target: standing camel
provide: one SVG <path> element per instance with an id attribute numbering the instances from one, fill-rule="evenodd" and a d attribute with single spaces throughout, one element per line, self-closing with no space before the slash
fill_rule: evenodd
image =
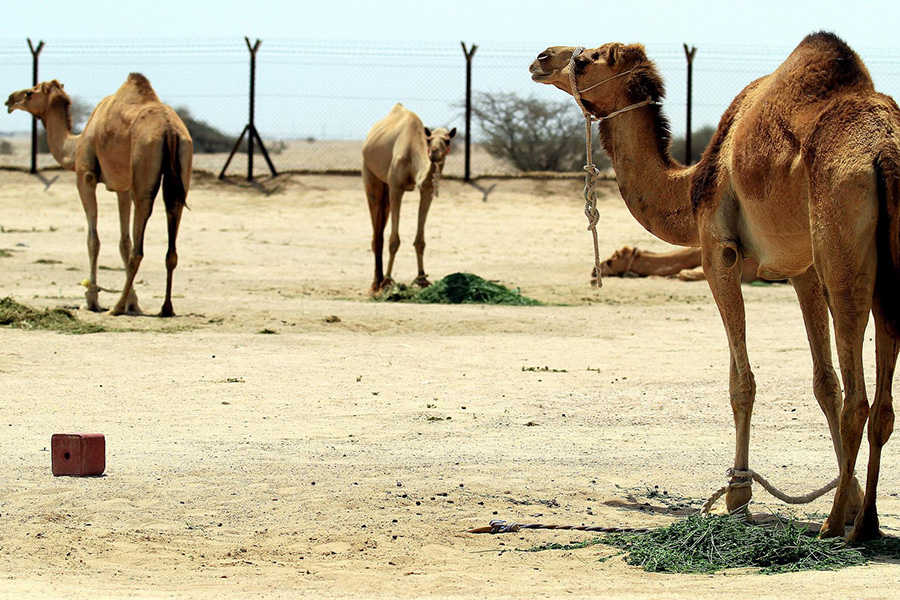
<path id="1" fill-rule="evenodd" d="M 362 176 L 373 227 L 372 249 L 375 255 L 375 274 L 370 292 L 374 294 L 393 283 L 391 277 L 395 256 L 400 244 L 398 225 L 402 197 L 405 191 L 411 191 L 418 187 L 420 192 L 417 232 L 414 243 L 418 265 L 418 275 L 414 283 L 422 287 L 430 286 L 424 269 L 423 256 L 425 247 L 424 230 L 427 215 L 450 148 L 450 140 L 456 135 L 456 129 L 437 128 L 433 130 L 426 128 L 418 116 L 398 103 L 392 109 L 388 115 L 373 126 L 363 144 L 363 159 Z M 391 218 L 391 231 L 387 272 L 383 272 L 383 258 L 384 232 L 389 211 Z"/>
<path id="2" fill-rule="evenodd" d="M 119 300 L 111 312 L 115 315 L 141 312 L 133 283 L 143 256 L 144 233 L 158 190 L 162 186 L 168 221 L 167 279 L 165 300 L 159 316 L 175 316 L 171 300 L 173 272 L 177 265 L 176 238 L 190 183 L 193 149 L 192 139 L 185 125 L 173 109 L 160 101 L 147 79 L 142 74 L 132 73 L 114 95 L 106 97 L 96 106 L 81 135 L 73 135 L 69 98 L 58 81 L 43 82 L 32 88 L 12 93 L 6 103 L 9 113 L 17 109 L 27 111 L 41 120 L 46 130 L 51 154 L 64 169 L 76 172 L 76 185 L 87 217 L 90 267 L 89 287 L 86 292 L 86 309 L 94 311 L 103 311 L 98 302 L 97 265 L 100 243 L 97 230 L 96 184 L 104 182 L 108 190 L 117 192 L 121 234 L 119 250 L 126 270 L 126 281 Z M 133 245 L 129 233 L 132 203 L 134 204 Z"/>
<path id="3" fill-rule="evenodd" d="M 669 154 L 669 126 L 658 104 L 664 94 L 662 79 L 641 45 L 607 44 L 578 53 L 571 47 L 548 47 L 531 65 L 532 78 L 571 93 L 574 86 L 588 112 L 601 119 L 600 139 L 616 170 L 620 192 L 631 213 L 649 232 L 675 245 L 701 247 L 704 270 L 725 326 L 730 352 L 730 395 L 736 429 L 735 470 L 742 471 L 749 467 L 750 423 L 756 388 L 746 348 L 744 306 L 740 283 L 743 256 L 757 259 L 761 278 L 792 280 L 803 314 L 812 353 L 814 393 L 828 421 L 839 467 L 839 482 L 831 510 L 821 529 L 821 536 L 843 536 L 846 522 L 858 511 L 848 541 L 859 542 L 879 537 L 876 492 L 882 448 L 894 428 L 891 388 L 900 340 L 900 109 L 891 98 L 876 92 L 868 71 L 857 54 L 835 35 L 822 32 L 807 36 L 775 72 L 751 82 L 730 104 L 699 163 L 689 168 L 679 164 Z M 862 359 L 863 340 L 870 312 L 875 316 L 877 387 L 871 409 L 867 400 Z M 728 510 L 741 510 L 752 498 L 747 477 L 734 476 L 726 496 Z M 855 477 L 857 456 L 866 422 L 870 449 L 864 500 Z M 833 319 L 845 399 L 831 362 L 828 309 Z"/>

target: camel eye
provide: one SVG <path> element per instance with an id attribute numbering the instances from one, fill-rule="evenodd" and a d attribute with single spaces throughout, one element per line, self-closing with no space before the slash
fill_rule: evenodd
<path id="1" fill-rule="evenodd" d="M 32 90 L 25 93 L 26 98 L 30 98 L 33 94 Z"/>
<path id="2" fill-rule="evenodd" d="M 541 61 L 545 60 L 549 58 L 549 55 L 546 53 L 541 53 L 537 58 L 537 60 Z"/>

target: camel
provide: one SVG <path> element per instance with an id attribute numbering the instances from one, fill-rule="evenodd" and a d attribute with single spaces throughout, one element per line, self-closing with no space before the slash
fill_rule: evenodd
<path id="1" fill-rule="evenodd" d="M 876 92 L 870 75 L 858 55 L 835 34 L 820 32 L 808 35 L 775 71 L 748 84 L 725 112 L 711 142 L 698 164 L 687 168 L 671 158 L 669 126 L 659 104 L 665 93 L 660 75 L 640 44 L 610 43 L 579 52 L 573 47 L 550 47 L 531 64 L 532 79 L 581 96 L 585 109 L 600 120 L 601 143 L 612 160 L 622 197 L 633 216 L 652 234 L 675 245 L 701 248 L 704 270 L 725 327 L 730 351 L 730 396 L 736 429 L 735 471 L 725 499 L 728 510 L 745 512 L 751 496 L 748 477 L 750 423 L 756 388 L 745 342 L 745 312 L 740 283 L 743 256 L 758 260 L 760 277 L 792 281 L 807 328 L 813 362 L 813 392 L 828 421 L 839 468 L 839 481 L 830 512 L 819 533 L 824 537 L 845 535 L 845 522 L 854 522 L 846 540 L 855 543 L 881 536 L 875 500 L 882 449 L 893 430 L 892 383 L 900 342 L 900 110 L 892 98 Z M 877 387 L 871 408 L 867 398 L 862 360 L 863 340 L 871 312 L 875 322 Z M 855 474 L 858 451 L 868 422 L 869 458 L 864 498 Z M 844 397 L 831 360 L 828 311 L 833 319 Z"/>
<path id="2" fill-rule="evenodd" d="M 160 101 L 147 79 L 142 74 L 132 73 L 115 94 L 100 101 L 80 135 L 73 135 L 69 109 L 71 101 L 58 81 L 43 82 L 32 88 L 12 93 L 6 103 L 8 111 L 25 110 L 41 120 L 46 130 L 51 154 L 62 167 L 76 173 L 76 185 L 87 217 L 90 272 L 86 294 L 86 309 L 101 312 L 97 274 L 100 243 L 98 234 L 96 189 L 98 182 L 104 182 L 108 190 L 117 192 L 121 234 L 119 248 L 126 272 L 126 283 L 111 314 L 141 313 L 133 283 L 143 256 L 144 233 L 158 190 L 162 186 L 168 221 L 167 279 L 165 300 L 160 313 L 162 317 L 174 316 L 171 296 L 174 270 L 177 264 L 176 238 L 190 183 L 193 151 L 192 139 L 185 125 L 173 109 Z M 133 245 L 129 233 L 132 202 L 134 204 Z"/>
<path id="3" fill-rule="evenodd" d="M 375 273 L 370 293 L 374 294 L 393 284 L 392 273 L 395 256 L 400 244 L 398 227 L 401 202 L 404 192 L 419 188 L 420 196 L 417 231 L 414 243 L 418 265 L 418 275 L 414 282 L 422 288 L 431 285 L 424 270 L 423 257 L 425 247 L 424 230 L 426 220 L 450 147 L 450 140 L 456 135 L 456 128 L 448 130 L 442 127 L 431 130 L 425 127 L 418 116 L 398 102 L 386 117 L 375 124 L 367 135 L 362 148 L 363 159 L 362 176 L 373 227 L 372 249 L 375 255 Z M 383 272 L 382 254 L 388 211 L 391 218 L 391 231 L 387 272 Z"/>
<path id="4" fill-rule="evenodd" d="M 615 252 L 600 265 L 602 276 L 635 277 L 657 276 L 662 277 L 675 277 L 682 281 L 702 281 L 706 278 L 701 266 L 702 258 L 700 248 L 686 248 L 662 253 L 642 250 L 636 247 L 625 246 Z M 752 258 L 745 258 L 741 279 L 744 284 L 758 280 L 757 273 L 758 266 Z M 591 285 L 597 287 L 596 268 L 591 273 Z"/>

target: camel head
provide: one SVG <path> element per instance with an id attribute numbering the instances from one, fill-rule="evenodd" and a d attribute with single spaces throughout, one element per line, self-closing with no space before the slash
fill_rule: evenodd
<path id="1" fill-rule="evenodd" d="M 601 275 L 605 277 L 611 276 L 626 275 L 637 257 L 637 250 L 628 246 L 626 246 L 619 250 L 616 250 L 610 258 L 601 263 Z"/>
<path id="2" fill-rule="evenodd" d="M 596 116 L 603 117 L 629 104 L 648 99 L 660 101 L 664 94 L 662 81 L 653 63 L 647 59 L 644 47 L 639 44 L 606 43 L 596 48 L 583 50 L 574 61 L 575 81 L 585 107 Z M 575 47 L 554 46 L 544 50 L 530 66 L 533 81 L 554 86 L 572 95 L 570 75 L 571 60 Z"/>
<path id="3" fill-rule="evenodd" d="M 446 128 L 440 127 L 433 130 L 426 127 L 425 131 L 430 162 L 442 164 L 450 150 L 450 141 L 456 134 L 456 127 L 448 131 Z"/>
<path id="4" fill-rule="evenodd" d="M 69 97 L 63 90 L 63 85 L 56 80 L 40 83 L 34 87 L 14 92 L 9 97 L 6 103 L 9 113 L 16 109 L 26 111 L 38 118 L 43 118 L 51 103 L 58 101 L 64 101 L 67 107 L 70 101 Z"/>

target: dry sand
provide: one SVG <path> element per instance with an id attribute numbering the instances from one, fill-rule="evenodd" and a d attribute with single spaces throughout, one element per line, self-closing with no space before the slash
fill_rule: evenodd
<path id="1" fill-rule="evenodd" d="M 588 287 L 591 252 L 576 181 L 501 181 L 485 204 L 479 191 L 447 180 L 429 218 L 426 266 L 433 279 L 464 270 L 520 288 L 526 295 L 551 303 L 541 307 L 428 306 L 373 303 L 365 295 L 371 278 L 370 225 L 358 179 L 351 177 L 291 176 L 259 187 L 195 180 L 180 235 L 174 320 L 78 313 L 81 318 L 122 331 L 74 336 L 38 331 L 0 329 L 0 473 L 0 598 L 570 597 L 895 597 L 900 569 L 888 561 L 846 570 L 769 576 L 734 571 L 711 576 L 646 574 L 601 545 L 574 551 L 518 552 L 542 543 L 584 541 L 590 534 L 542 531 L 491 537 L 461 533 L 497 517 L 522 522 L 642 526 L 667 524 L 678 517 L 648 491 L 699 503 L 721 484 L 734 451 L 725 336 L 706 284 L 661 279 L 609 280 L 600 292 Z M 801 317 L 790 286 L 745 287 L 751 356 L 758 385 L 750 465 L 793 493 L 805 493 L 833 477 L 836 469 L 825 422 L 811 394 L 811 364 Z M 70 173 L 46 172 L 49 186 L 23 173 L 0 172 L 0 251 L 0 293 L 37 306 L 78 306 L 87 269 L 84 218 Z M 103 478 L 52 478 L 48 450 L 51 433 L 99 431 L 106 434 L 108 469 Z M 138 290 L 145 312 L 158 312 L 164 287 L 165 220 L 161 202 L 150 225 Z M 625 243 L 664 248 L 629 216 L 609 183 L 600 204 L 604 254 Z M 900 533 L 900 442 L 885 447 L 879 504 L 886 533 Z M 121 286 L 114 194 L 101 192 L 101 286 Z M 406 196 L 397 279 L 413 280 L 415 198 Z M 794 513 L 820 522 L 830 505 L 830 495 Z M 754 511 L 790 511 L 758 489 Z M 867 338 L 870 380 L 875 350 Z M 522 371 L 545 366 L 562 372 Z"/>

